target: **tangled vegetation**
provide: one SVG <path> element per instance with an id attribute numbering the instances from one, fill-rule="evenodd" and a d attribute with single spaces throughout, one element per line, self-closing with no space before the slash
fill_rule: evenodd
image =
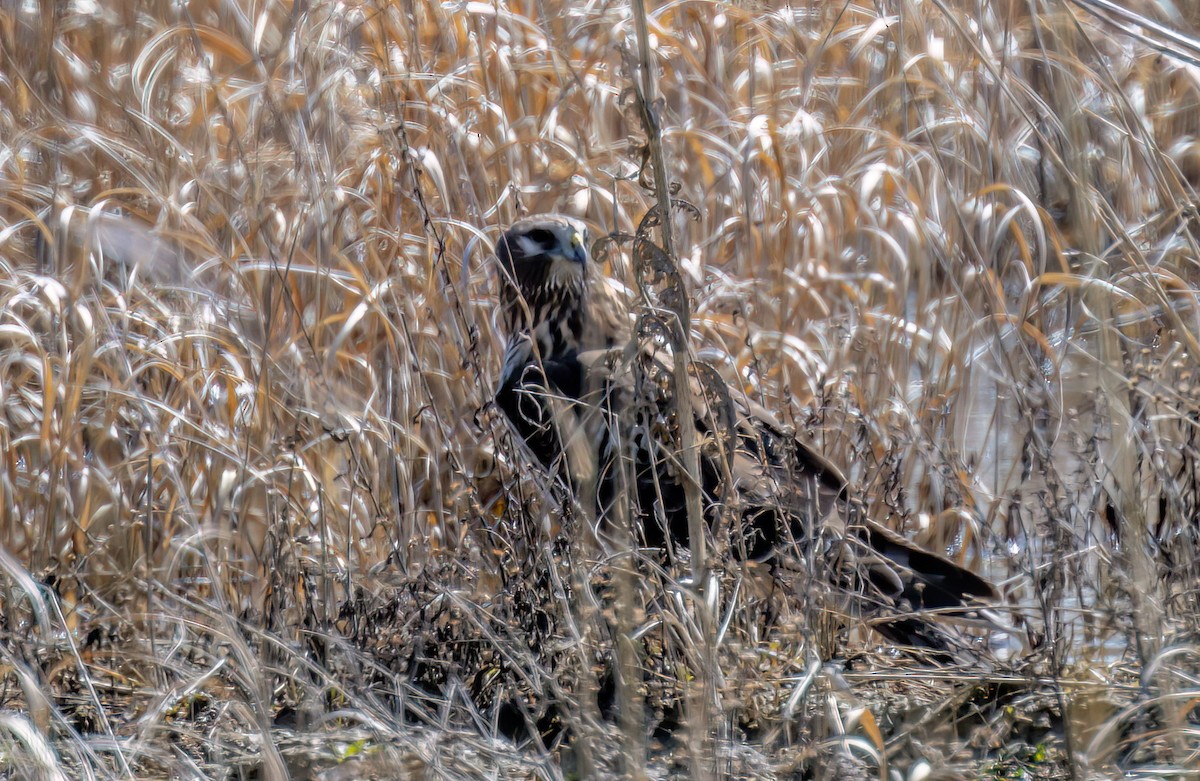
<path id="1" fill-rule="evenodd" d="M 1195 189 L 1200 180 L 1200 14 L 1183 3 L 923 0 L 790 4 L 682 0 L 653 7 L 603 2 L 71 3 L 7 3 L 0 16 L 0 778 L 879 778 L 1078 778 L 1194 771 L 1200 665 L 1197 426 L 1200 421 L 1200 270 Z M 687 347 L 844 468 L 874 517 L 1000 584 L 1010 634 L 979 630 L 979 658 L 949 665 L 894 650 L 844 611 L 838 593 L 799 574 L 789 590 L 755 564 L 719 559 L 705 584 L 645 557 L 637 570 L 588 557 L 571 508 L 490 405 L 501 360 L 492 247 L 500 228 L 524 214 L 559 210 L 590 221 L 605 272 L 635 289 L 627 242 L 647 213 L 671 196 L 682 206 L 654 241 L 676 260 L 691 316 Z M 639 671 L 640 685 L 612 693 L 612 668 Z"/>

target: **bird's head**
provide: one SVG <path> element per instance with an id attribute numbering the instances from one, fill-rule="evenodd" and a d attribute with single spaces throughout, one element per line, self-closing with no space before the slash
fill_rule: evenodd
<path id="1" fill-rule="evenodd" d="M 588 231 L 582 221 L 562 215 L 548 214 L 534 216 L 520 220 L 507 229 L 499 239 L 496 250 L 499 265 L 502 324 L 509 339 L 526 333 L 537 342 L 543 359 L 579 349 L 582 337 L 584 300 L 589 272 Z"/>

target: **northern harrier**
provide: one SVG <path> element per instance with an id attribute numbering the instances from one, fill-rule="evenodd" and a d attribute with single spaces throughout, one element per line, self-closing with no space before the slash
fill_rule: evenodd
<path id="1" fill-rule="evenodd" d="M 515 222 L 497 244 L 502 325 L 508 340 L 497 403 L 545 467 L 560 470 L 576 490 L 591 485 L 601 526 L 619 500 L 617 458 L 623 456 L 630 514 L 642 544 L 654 548 L 687 548 L 689 530 L 685 498 L 674 384 L 662 340 L 645 336 L 635 349 L 617 349 L 629 342 L 631 311 L 612 284 L 591 268 L 586 230 L 581 222 L 561 215 L 540 215 Z M 782 546 L 798 542 L 794 550 L 820 550 L 851 576 L 837 578 L 857 592 L 876 629 L 893 641 L 948 651 L 952 642 L 929 610 L 966 615 L 998 597 L 990 583 L 944 556 L 922 549 L 860 513 L 842 474 L 823 457 L 785 431 L 766 411 L 731 392 L 714 373 L 697 371 L 687 386 L 696 425 L 704 516 L 710 527 L 729 522 L 735 553 L 747 558 L 768 559 Z M 600 433 L 573 430 L 588 410 Z"/>

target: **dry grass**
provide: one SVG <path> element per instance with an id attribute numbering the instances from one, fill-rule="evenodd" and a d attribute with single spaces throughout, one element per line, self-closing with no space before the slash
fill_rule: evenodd
<path id="1" fill-rule="evenodd" d="M 918 669 L 876 653 L 870 632 L 843 632 L 814 599 L 765 591 L 734 561 L 714 575 L 703 600 L 664 571 L 636 598 L 627 567 L 595 564 L 556 501 L 488 404 L 500 356 L 490 252 L 498 227 L 529 211 L 572 211 L 603 232 L 630 233 L 656 200 L 633 83 L 639 54 L 631 8 L 604 3 L 126 4 L 6 4 L 0 20 L 0 776 L 18 778 L 427 778 L 600 776 L 609 772 L 758 777 L 878 777 L 889 770 L 940 777 L 1051 777 L 1194 768 L 1196 741 L 1200 367 L 1195 185 L 1200 181 L 1200 17 L 1175 5 L 929 2 L 769 4 L 687 0 L 647 10 L 666 175 L 699 216 L 673 220 L 674 247 L 691 297 L 691 346 L 844 464 L 880 518 L 1002 581 L 1036 646 L 990 672 Z M 590 703 L 614 634 L 640 627 L 642 644 L 620 658 L 653 669 L 647 689 L 619 696 L 677 705 L 679 744 L 642 746 L 636 718 L 610 725 Z M 495 738 L 498 702 L 562 705 L 576 747 L 566 757 Z M 847 672 L 819 663 L 831 655 L 858 659 Z M 609 272 L 628 277 L 627 260 L 613 252 Z"/>

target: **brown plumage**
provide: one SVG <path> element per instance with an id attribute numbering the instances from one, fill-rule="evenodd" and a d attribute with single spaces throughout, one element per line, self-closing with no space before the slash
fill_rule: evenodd
<path id="1" fill-rule="evenodd" d="M 621 301 L 622 295 L 614 283 L 593 272 L 587 246 L 589 236 L 587 228 L 581 221 L 563 215 L 549 214 L 527 218 L 514 223 L 502 236 L 496 247 L 500 273 L 500 305 L 503 330 L 507 336 L 525 334 L 533 338 L 541 355 L 547 357 L 613 346 L 625 342 L 629 336 L 630 318 L 629 301 Z"/>
<path id="2" fill-rule="evenodd" d="M 569 218 L 553 215 L 524 219 L 508 229 L 499 243 L 502 320 L 509 340 L 497 402 L 540 461 L 564 475 L 572 486 L 595 485 L 595 506 L 602 521 L 614 517 L 615 502 L 628 502 L 642 545 L 667 551 L 687 549 L 688 527 L 676 413 L 673 362 L 653 319 L 644 320 L 634 348 L 627 348 L 630 318 L 628 306 L 591 268 L 582 224 Z M 728 523 L 734 556 L 763 560 L 788 552 L 822 552 L 837 580 L 854 591 L 879 632 L 896 641 L 949 651 L 956 642 L 929 610 L 965 616 L 998 598 L 995 589 L 985 580 L 942 555 L 923 549 L 863 515 L 839 469 L 789 433 L 763 408 L 735 395 L 713 370 L 694 364 L 688 387 L 698 438 L 704 513 L 711 529 Z M 630 468 L 623 481 L 618 477 L 619 454 Z M 594 427 L 581 437 L 578 422 L 584 416 Z M 578 455 L 582 441 L 589 452 Z"/>

